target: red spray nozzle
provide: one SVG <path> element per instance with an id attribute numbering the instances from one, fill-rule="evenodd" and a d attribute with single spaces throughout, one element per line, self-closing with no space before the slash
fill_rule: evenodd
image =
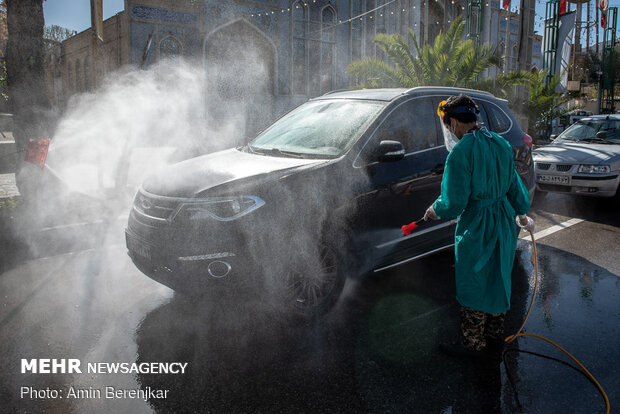
<path id="1" fill-rule="evenodd" d="M 401 229 L 404 235 L 408 235 L 412 233 L 416 228 L 417 230 L 418 224 L 424 219 L 419 219 L 421 220 L 418 220 L 409 224 L 405 225 L 402 226 Z"/>

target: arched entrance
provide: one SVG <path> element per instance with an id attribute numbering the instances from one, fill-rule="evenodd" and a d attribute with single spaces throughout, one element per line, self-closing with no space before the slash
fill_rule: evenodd
<path id="1" fill-rule="evenodd" d="M 274 81 L 275 47 L 263 33 L 244 20 L 238 20 L 219 28 L 206 37 L 204 47 L 204 52 L 207 81 L 207 99 L 208 116 L 220 125 L 224 122 L 234 122 L 241 135 L 235 143 L 240 144 L 243 139 L 251 138 L 271 121 L 274 115 Z"/>

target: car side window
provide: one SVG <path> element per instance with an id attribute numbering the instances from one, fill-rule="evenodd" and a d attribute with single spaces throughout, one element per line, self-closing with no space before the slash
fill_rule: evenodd
<path id="1" fill-rule="evenodd" d="M 478 124 L 482 127 L 488 129 L 489 129 L 488 120 L 487 122 L 488 117 L 484 105 L 480 103 L 477 103 L 480 112 L 478 115 Z"/>
<path id="2" fill-rule="evenodd" d="M 495 105 L 490 103 L 485 104 L 490 125 L 489 126 L 490 130 L 497 133 L 501 133 L 507 131 L 510 127 L 511 121 L 501 109 Z"/>
<path id="3" fill-rule="evenodd" d="M 401 142 L 405 148 L 405 152 L 409 153 L 436 146 L 438 135 L 435 112 L 431 100 L 426 98 L 419 98 L 409 100 L 396 108 L 380 126 L 375 136 L 376 143 L 382 140 L 393 140 Z"/>

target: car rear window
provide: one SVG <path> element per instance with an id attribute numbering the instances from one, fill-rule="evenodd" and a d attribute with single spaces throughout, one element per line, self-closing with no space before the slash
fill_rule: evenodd
<path id="1" fill-rule="evenodd" d="M 505 132 L 510 128 L 511 124 L 510 118 L 497 106 L 491 103 L 485 102 L 486 111 L 489 122 L 489 129 L 494 132 L 499 133 Z"/>
<path id="2" fill-rule="evenodd" d="M 478 124 L 482 127 L 488 129 L 489 129 L 488 121 L 488 117 L 486 113 L 485 107 L 481 103 L 477 103 L 480 112 L 478 115 Z"/>

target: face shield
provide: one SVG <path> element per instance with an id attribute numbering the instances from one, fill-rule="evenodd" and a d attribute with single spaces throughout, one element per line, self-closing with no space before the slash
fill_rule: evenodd
<path id="1" fill-rule="evenodd" d="M 449 130 L 447 126 L 442 122 L 441 122 L 444 141 L 445 146 L 449 153 L 451 151 L 459 140 L 455 134 Z"/>
<path id="2" fill-rule="evenodd" d="M 437 109 L 437 113 L 440 119 L 440 123 L 442 127 L 442 131 L 444 139 L 444 144 L 449 153 L 459 140 L 454 133 L 450 131 L 444 122 L 444 118 L 446 114 L 445 112 L 444 105 L 446 104 L 446 100 L 444 100 L 439 103 L 439 105 Z"/>

